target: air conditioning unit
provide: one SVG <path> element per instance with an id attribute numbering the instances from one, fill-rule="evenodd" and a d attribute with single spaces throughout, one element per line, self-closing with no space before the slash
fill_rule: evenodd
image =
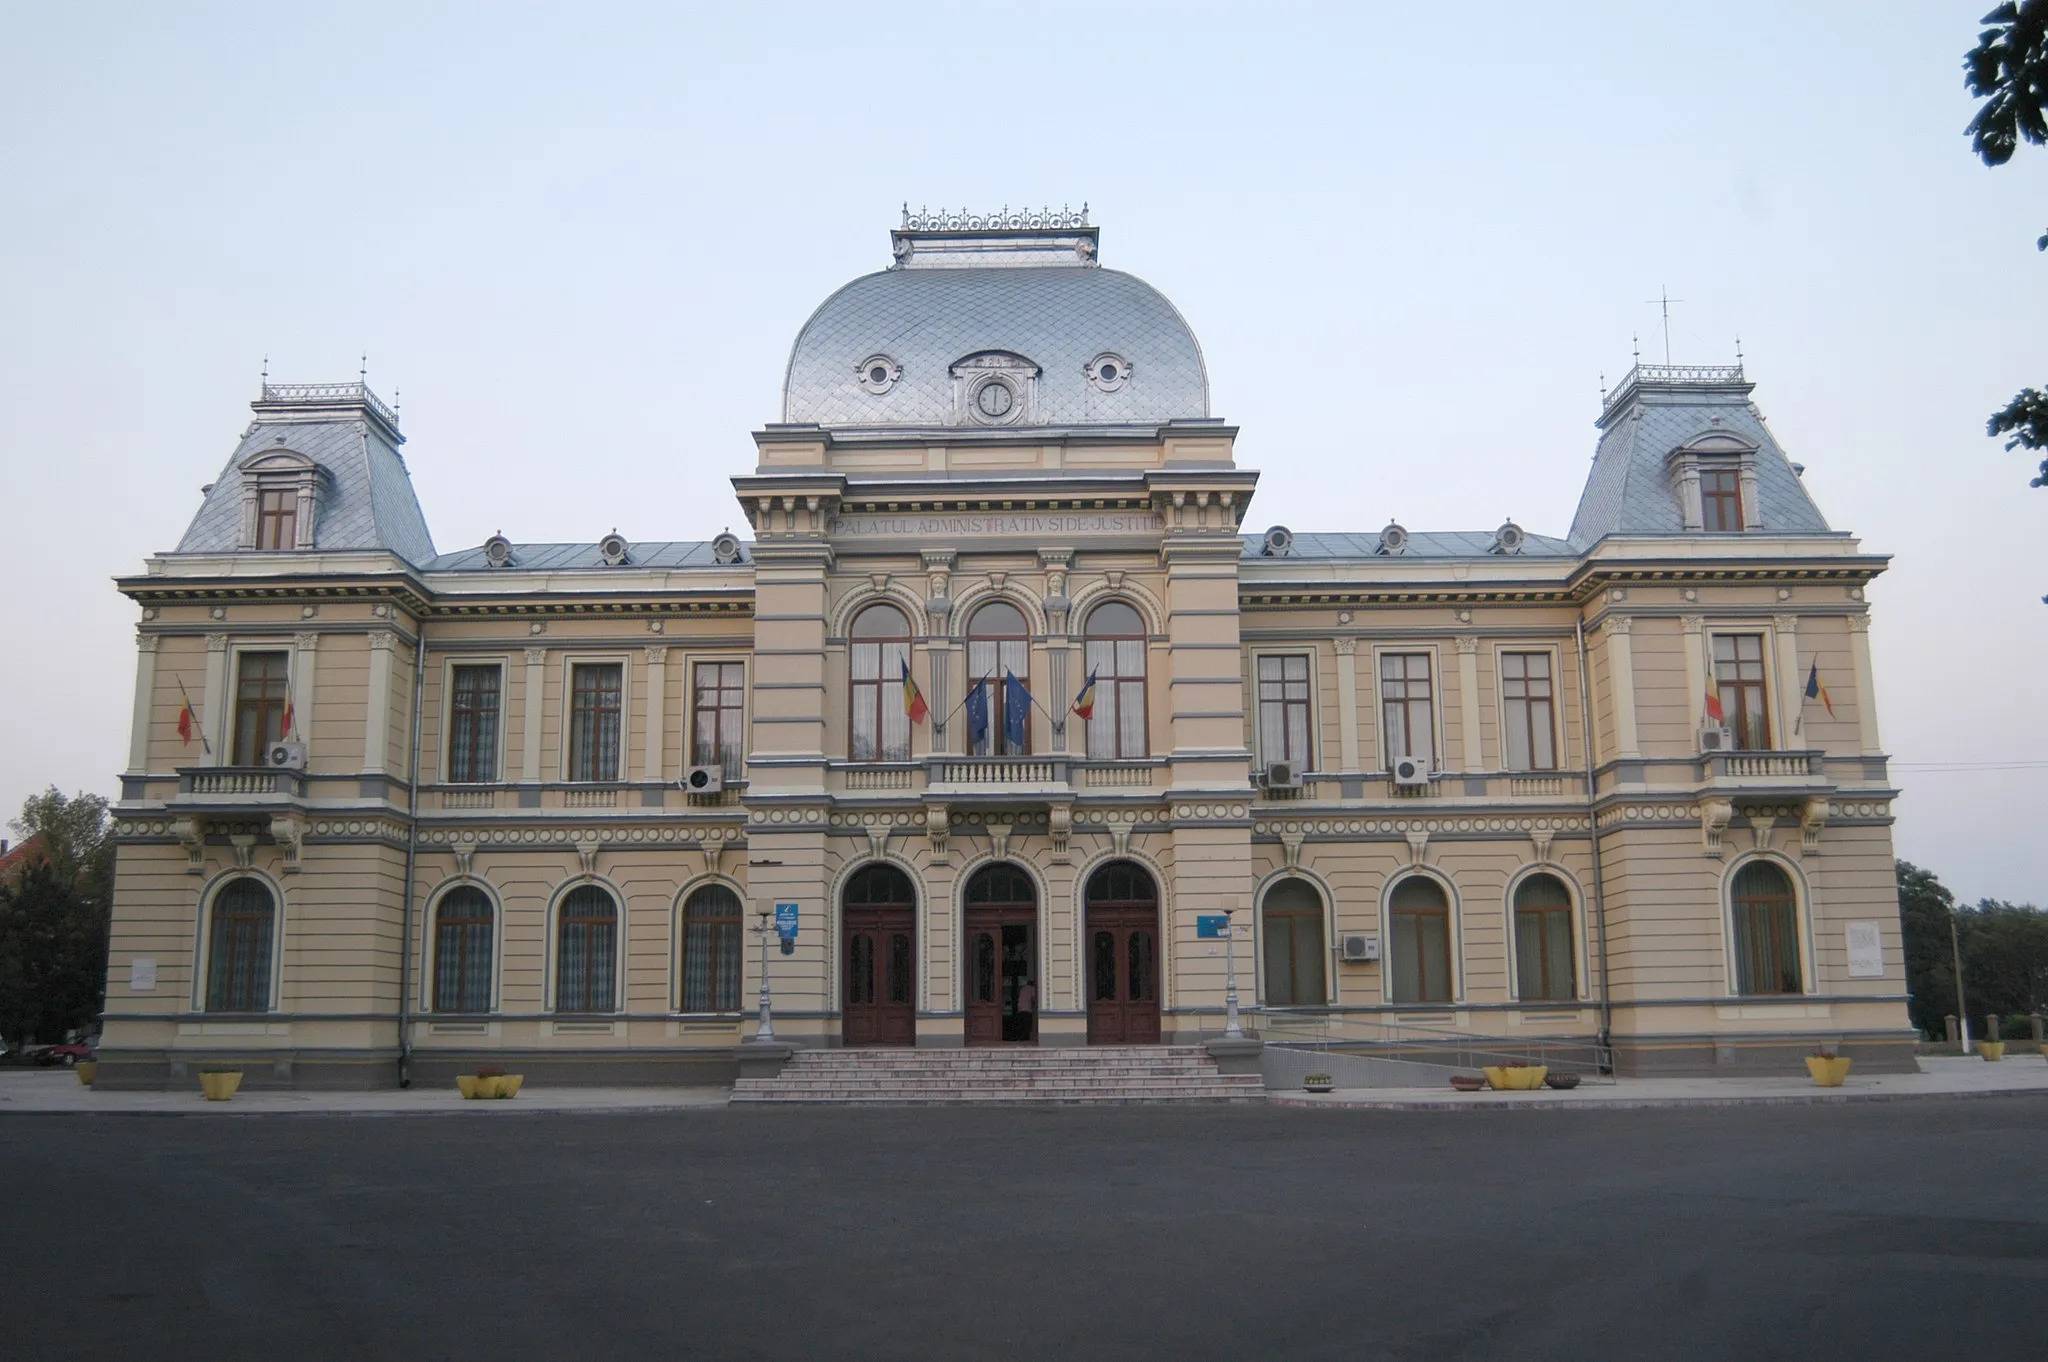
<path id="1" fill-rule="evenodd" d="M 270 744 L 265 754 L 265 763 L 268 767 L 302 771 L 306 769 L 307 761 L 306 745 L 301 741 L 283 740 Z"/>
<path id="2" fill-rule="evenodd" d="M 1395 760 L 1392 770 L 1393 784 L 1399 787 L 1420 787 L 1429 785 L 1431 777 L 1427 761 L 1419 758 L 1403 756 Z"/>
<path id="3" fill-rule="evenodd" d="M 1343 934 L 1340 940 L 1340 958 L 1346 962 L 1377 962 L 1380 958 L 1380 941 L 1376 934 Z"/>
<path id="4" fill-rule="evenodd" d="M 1302 785 L 1301 774 L 1295 763 L 1283 761 L 1267 763 L 1264 772 L 1264 785 L 1270 789 L 1299 789 Z"/>
<path id="5" fill-rule="evenodd" d="M 724 775 L 722 766 L 693 766 L 689 767 L 681 787 L 689 794 L 700 795 L 721 793 L 724 787 Z"/>
<path id="6" fill-rule="evenodd" d="M 1698 735 L 1700 752 L 1705 753 L 1727 752 L 1733 749 L 1734 745 L 1731 730 L 1724 726 L 1708 726 L 1700 729 Z"/>

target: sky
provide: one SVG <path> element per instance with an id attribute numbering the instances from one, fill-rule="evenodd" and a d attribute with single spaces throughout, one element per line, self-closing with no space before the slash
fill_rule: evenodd
<path id="1" fill-rule="evenodd" d="M 1826 5 L 1092 6 L 1024 11 L 948 6 L 42 5 L 0 0 L 0 640 L 0 811 L 47 786 L 117 794 L 129 723 L 137 610 L 111 583 L 175 544 L 247 421 L 266 354 L 273 381 L 368 380 L 403 409 L 407 461 L 440 549 L 513 540 L 698 539 L 741 525 L 728 478 L 753 466 L 751 432 L 776 419 L 789 345 L 813 308 L 844 281 L 888 264 L 887 230 L 911 208 L 1088 204 L 1107 264 L 1147 278 L 1177 303 L 1205 347 L 1214 413 L 1239 425 L 1238 460 L 1263 472 L 1247 528 L 1340 529 L 1567 529 L 1592 454 L 1601 380 L 1666 355 L 1658 298 L 1669 291 L 1671 360 L 1746 364 L 1761 407 L 1829 520 L 1894 562 L 1870 592 L 1882 731 L 1900 788 L 1896 848 L 1963 894 L 2048 904 L 2048 721 L 2047 490 L 2029 491 L 2030 461 L 1984 436 L 1984 419 L 2022 386 L 2048 384 L 2047 147 L 1992 171 L 1970 153 L 1961 63 L 1989 1 Z"/>

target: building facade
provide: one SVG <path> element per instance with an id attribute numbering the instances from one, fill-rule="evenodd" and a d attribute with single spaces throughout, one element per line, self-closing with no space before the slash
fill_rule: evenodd
<path id="1" fill-rule="evenodd" d="M 1887 563 L 1826 524 L 1732 368 L 1638 367 L 1604 400 L 1592 472 L 1569 534 L 1246 531 L 1258 475 L 1237 465 L 1193 332 L 1160 292 L 1097 261 L 1098 230 L 1066 212 L 983 220 L 905 215 L 889 266 L 832 294 L 796 338 L 781 413 L 732 487 L 751 534 L 696 542 L 510 543 L 437 553 L 408 481 L 397 417 L 363 385 L 268 385 L 180 545 L 119 585 L 141 610 L 132 743 L 123 785 L 102 1082 L 159 1085 L 230 1059 L 258 1083 L 375 1085 L 506 1061 L 559 1081 L 723 1081 L 754 1030 L 764 964 L 779 1038 L 805 1045 L 1055 1045 L 1192 1040 L 1221 1030 L 1228 975 L 1264 1035 L 1355 1044 L 1608 1042 L 1625 1073 L 1787 1067 L 1819 1041 L 1876 1064 L 1910 1064 L 1885 762 L 1873 706 L 1866 587 Z M 773 905 L 795 905 L 792 943 L 765 929 Z M 1227 912 L 1232 957 L 1199 920 Z"/>

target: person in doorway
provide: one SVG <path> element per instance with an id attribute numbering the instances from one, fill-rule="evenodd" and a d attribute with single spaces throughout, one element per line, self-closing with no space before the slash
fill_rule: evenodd
<path id="1" fill-rule="evenodd" d="M 1036 1006 L 1036 993 L 1035 980 L 1027 978 L 1019 989 L 1015 1004 L 1015 1038 L 1020 1041 L 1031 1041 L 1034 1035 L 1033 1025 Z"/>

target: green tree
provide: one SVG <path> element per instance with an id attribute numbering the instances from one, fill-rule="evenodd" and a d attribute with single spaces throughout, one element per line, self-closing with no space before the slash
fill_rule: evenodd
<path id="1" fill-rule="evenodd" d="M 27 800 L 12 827 L 25 838 L 41 836 L 41 853 L 12 884 L 0 883 L 0 1033 L 11 1042 L 57 1041 L 70 1031 L 88 1028 L 103 1008 L 114 851 L 104 798 L 82 793 L 68 798 L 54 788 Z"/>
<path id="2" fill-rule="evenodd" d="M 1950 928 L 1955 909 L 1953 894 L 1932 873 L 1901 859 L 1896 864 L 1910 1019 L 1925 1036 L 1943 1037 L 1946 1017 L 1956 1011 Z"/>
<path id="3" fill-rule="evenodd" d="M 1985 899 L 1961 916 L 1965 929 L 1963 952 L 1968 1003 L 1973 1017 L 1979 1021 L 1987 1013 L 2015 1019 L 2048 1008 L 2048 913 L 2032 906 Z"/>
<path id="4" fill-rule="evenodd" d="M 1986 15 L 1977 46 L 1965 56 L 1966 86 L 1972 95 L 1985 101 L 1967 129 L 1975 151 L 1989 167 L 2005 165 L 2022 143 L 2048 143 L 2048 0 L 2008 0 Z M 1986 432 L 1993 437 L 2007 436 L 2006 449 L 2048 450 L 2048 394 L 2029 386 L 1989 419 Z M 2029 485 L 2038 488 L 2048 484 L 2048 455 L 2044 455 L 2038 474 Z M 2037 240 L 2037 248 L 2048 252 L 2048 233 Z"/>

